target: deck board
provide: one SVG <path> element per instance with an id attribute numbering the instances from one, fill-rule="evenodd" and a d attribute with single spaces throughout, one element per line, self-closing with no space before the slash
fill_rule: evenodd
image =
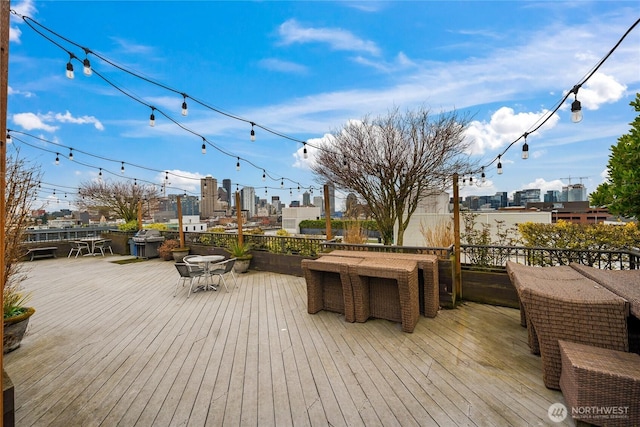
<path id="1" fill-rule="evenodd" d="M 423 426 L 548 425 L 547 410 L 552 403 L 564 402 L 561 393 L 543 387 L 540 358 L 528 352 L 526 329 L 520 326 L 518 310 L 467 302 L 452 310 L 441 310 L 434 319 L 421 318 L 412 334 L 403 333 L 398 323 L 373 318 L 364 323 L 347 323 L 341 314 L 323 311 L 310 316 L 306 310 L 306 285 L 303 278 L 272 273 L 251 271 L 227 282 L 229 290 L 198 292 L 188 297 L 184 287 L 173 297 L 178 274 L 172 263 L 156 259 L 121 266 L 110 262 L 118 256 L 45 259 L 29 264 L 29 278 L 23 286 L 33 294 L 32 303 L 36 310 L 21 348 L 5 356 L 5 368 L 15 385 L 17 426 L 107 426 L 244 425 L 305 426 L 348 425 Z"/>

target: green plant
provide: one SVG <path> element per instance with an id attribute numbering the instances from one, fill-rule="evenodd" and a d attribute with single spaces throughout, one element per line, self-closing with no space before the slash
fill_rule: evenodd
<path id="1" fill-rule="evenodd" d="M 249 258 L 252 256 L 250 252 L 252 249 L 252 245 L 249 243 L 239 243 L 237 240 L 232 242 L 226 250 L 231 254 L 232 257 L 241 259 L 244 258 Z"/>
<path id="2" fill-rule="evenodd" d="M 168 260 L 173 259 L 172 250 L 178 248 L 180 245 L 179 241 L 174 239 L 166 239 L 158 248 L 158 253 L 163 259 Z"/>
<path id="3" fill-rule="evenodd" d="M 276 236 L 285 237 L 290 237 L 290 233 L 286 230 L 284 229 L 280 229 L 276 231 Z"/>
<path id="4" fill-rule="evenodd" d="M 123 224 L 118 225 L 118 229 L 121 231 L 137 231 L 138 229 L 138 225 L 137 220 L 133 220 L 127 222 Z"/>
<path id="5" fill-rule="evenodd" d="M 13 317 L 21 315 L 29 309 L 25 306 L 32 294 L 22 292 L 17 285 L 16 283 L 6 285 L 3 291 L 3 319 L 7 319 Z"/>

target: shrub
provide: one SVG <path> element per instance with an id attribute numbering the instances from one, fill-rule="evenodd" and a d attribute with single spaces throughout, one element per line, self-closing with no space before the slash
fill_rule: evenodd
<path id="1" fill-rule="evenodd" d="M 125 232 L 138 231 L 138 225 L 137 220 L 133 220 L 126 223 L 118 225 L 118 229 Z"/>
<path id="2" fill-rule="evenodd" d="M 172 250 L 180 246 L 179 240 L 171 239 L 167 239 L 159 246 L 158 250 L 158 254 L 165 260 L 172 260 L 173 258 Z"/>

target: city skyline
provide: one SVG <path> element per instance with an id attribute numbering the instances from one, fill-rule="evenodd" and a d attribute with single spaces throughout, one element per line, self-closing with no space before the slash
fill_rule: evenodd
<path id="1" fill-rule="evenodd" d="M 162 184 L 168 171 L 171 175 L 169 192 L 199 195 L 199 181 L 208 175 L 230 181 L 230 189 L 253 186 L 257 194 L 277 195 L 284 202 L 301 199 L 305 188 L 322 189 L 309 170 L 316 144 L 348 121 L 383 114 L 393 108 L 404 110 L 426 105 L 435 113 L 454 109 L 470 117 L 468 132 L 471 160 L 485 165 L 543 116 L 608 53 L 637 18 L 637 9 L 628 2 L 468 2 L 462 7 L 452 2 L 155 2 L 77 2 L 13 1 L 10 49 L 8 127 L 14 131 L 12 146 L 44 169 L 42 197 L 52 202 L 48 209 L 67 208 L 75 187 L 103 172 L 107 179 L 126 178 Z M 483 186 L 461 187 L 461 194 L 493 194 L 503 189 L 510 193 L 523 189 L 560 190 L 570 177 L 583 180 L 591 192 L 602 182 L 610 147 L 628 128 L 636 112 L 628 105 L 638 91 L 639 72 L 628 64 L 640 63 L 640 30 L 635 29 L 577 94 L 585 115 L 581 123 L 571 123 L 569 108 L 573 95 L 539 131 L 529 135 L 530 158 L 522 161 L 518 142 L 501 159 L 505 173 L 497 175 L 494 162 Z M 186 97 L 150 86 L 88 53 L 94 76 L 82 75 L 83 49 L 64 44 L 77 55 L 74 80 L 64 78 L 68 54 L 33 31 L 20 16 L 27 16 L 127 69 L 190 95 Z M 200 154 L 203 140 L 159 113 L 166 112 L 182 126 L 206 138 L 206 154 Z M 252 124 L 223 115 L 230 114 L 256 123 L 254 143 L 250 139 Z M 149 126 L 149 104 L 157 108 L 154 127 Z M 336 211 L 343 207 L 346 195 L 336 191 Z M 145 101 L 143 105 L 120 93 L 117 87 Z M 191 98 L 199 99 L 221 112 L 205 109 Z M 70 198 L 53 197 L 51 189 L 70 194 Z M 188 116 L 181 116 L 179 104 L 188 103 Z M 292 140 L 267 132 L 264 128 L 282 133 Z M 115 87 L 98 78 L 103 74 Z M 116 160 L 111 162 L 90 155 Z"/>

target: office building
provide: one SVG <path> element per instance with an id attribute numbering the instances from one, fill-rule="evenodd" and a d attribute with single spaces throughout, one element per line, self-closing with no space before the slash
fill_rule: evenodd
<path id="1" fill-rule="evenodd" d="M 215 211 L 220 209 L 217 203 L 218 195 L 218 187 L 216 179 L 209 175 L 201 179 L 201 203 L 200 210 L 201 218 L 209 218 L 215 216 Z"/>

